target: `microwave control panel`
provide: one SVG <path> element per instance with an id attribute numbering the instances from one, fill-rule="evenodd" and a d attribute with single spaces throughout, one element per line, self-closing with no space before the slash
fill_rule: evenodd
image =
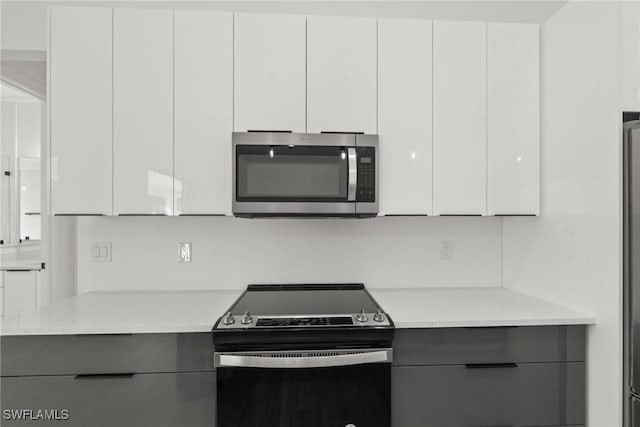
<path id="1" fill-rule="evenodd" d="M 375 172 L 375 147 L 357 147 L 357 160 L 358 164 L 357 175 L 357 183 L 356 202 L 375 202 L 375 185 L 376 181 Z"/>

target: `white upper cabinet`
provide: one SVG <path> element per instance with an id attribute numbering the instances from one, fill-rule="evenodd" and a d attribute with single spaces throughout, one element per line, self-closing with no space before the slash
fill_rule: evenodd
<path id="1" fill-rule="evenodd" d="M 158 10 L 114 9 L 114 85 L 113 89 L 114 107 L 114 213 L 119 214 L 172 214 L 173 208 L 173 10 Z"/>
<path id="2" fill-rule="evenodd" d="M 51 205 L 53 214 L 112 214 L 112 10 L 105 8 L 53 7 L 51 11 L 50 60 L 50 130 L 51 152 Z"/>
<path id="3" fill-rule="evenodd" d="M 477 22 L 443 22 L 435 21 L 433 31 L 433 208 L 435 215 L 482 215 L 486 213 L 486 24 Z"/>
<path id="4" fill-rule="evenodd" d="M 381 198 L 380 214 L 393 215 L 411 214 L 423 215 L 432 213 L 432 25 L 431 21 L 413 20 L 385 20 L 378 22 L 378 129 L 380 136 L 381 164 L 380 190 Z"/>
<path id="5" fill-rule="evenodd" d="M 175 11 L 174 31 L 175 53 L 175 66 L 174 115 L 175 123 L 174 178 L 175 214 L 231 214 L 231 139 L 233 120 L 233 14 L 204 11 Z"/>
<path id="6" fill-rule="evenodd" d="M 368 18 L 355 18 L 311 16 L 307 18 L 307 131 L 313 133 L 329 131 L 377 133 L 376 107 L 377 103 L 376 85 L 377 81 L 376 70 L 376 20 Z"/>
<path id="7" fill-rule="evenodd" d="M 259 130 L 283 130 L 297 132 L 305 132 L 306 128 L 305 83 L 306 73 L 305 16 L 265 14 L 235 14 L 234 33 L 234 104 L 235 118 L 234 131 Z"/>
<path id="8" fill-rule="evenodd" d="M 488 115 L 487 123 L 488 147 L 488 214 L 528 214 L 537 215 L 540 210 L 540 165 L 539 76 L 539 26 L 531 24 L 504 24 L 488 24 Z"/>

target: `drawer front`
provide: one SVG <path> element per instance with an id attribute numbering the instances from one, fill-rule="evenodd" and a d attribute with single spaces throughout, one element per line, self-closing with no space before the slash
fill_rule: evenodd
<path id="1" fill-rule="evenodd" d="M 61 375 L 95 373 L 113 373 L 130 372 L 134 373 L 161 372 L 213 371 L 213 346 L 210 333 L 186 333 L 180 334 L 83 335 L 29 336 L 4 336 L 0 338 L 1 342 L 0 350 L 1 354 L 0 367 L 2 376 L 38 375 Z"/>
<path id="2" fill-rule="evenodd" d="M 215 399 L 216 381 L 214 372 L 186 373 L 139 374 L 129 377 L 77 378 L 73 376 L 44 376 L 3 378 L 1 386 L 2 398 L 2 426 L 47 426 L 110 427 L 122 425 L 141 427 L 196 427 L 215 426 Z M 64 421 L 58 420 L 9 420 L 7 410 L 32 409 L 32 417 L 38 417 L 37 410 L 58 410 L 58 418 L 64 417 L 62 410 L 68 410 L 68 419 Z"/>
<path id="3" fill-rule="evenodd" d="M 394 344 L 394 365 L 398 366 L 514 362 L 522 363 L 531 362 L 585 361 L 585 333 L 584 326 L 533 326 L 529 327 L 454 328 L 420 329 L 399 329 L 395 331 Z"/>
<path id="4" fill-rule="evenodd" d="M 585 409 L 584 362 L 571 362 L 567 363 L 547 363 L 521 364 L 516 367 L 470 368 L 463 365 L 452 366 L 392 367 L 392 427 L 438 426 L 443 427 L 547 426 L 584 424 Z"/>

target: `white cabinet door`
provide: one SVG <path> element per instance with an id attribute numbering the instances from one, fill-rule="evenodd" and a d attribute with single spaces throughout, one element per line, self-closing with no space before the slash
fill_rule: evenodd
<path id="1" fill-rule="evenodd" d="M 36 308 L 36 271 L 4 271 L 4 314 L 7 316 L 27 310 Z"/>
<path id="2" fill-rule="evenodd" d="M 432 214 L 432 21 L 414 20 L 389 20 L 385 19 L 378 22 L 378 125 L 380 137 L 381 163 L 380 189 L 381 199 L 380 213 L 388 215 L 417 214 Z"/>
<path id="3" fill-rule="evenodd" d="M 306 128 L 305 84 L 306 75 L 305 16 L 297 16 L 266 14 L 235 14 L 234 31 L 234 102 L 235 118 L 234 131 L 259 130 L 283 130 L 297 132 L 305 132 Z"/>
<path id="4" fill-rule="evenodd" d="M 51 11 L 50 60 L 49 82 L 50 86 L 51 204 L 53 214 L 112 214 L 112 8 L 53 7 Z"/>
<path id="5" fill-rule="evenodd" d="M 36 307 L 42 307 L 47 305 L 51 303 L 51 294 L 50 289 L 47 282 L 45 278 L 45 274 L 40 270 L 35 270 L 35 287 L 36 303 Z"/>
<path id="6" fill-rule="evenodd" d="M 435 21 L 433 31 L 433 205 L 434 214 L 480 215 L 486 212 L 486 24 L 475 22 L 445 22 Z"/>
<path id="7" fill-rule="evenodd" d="M 373 134 L 377 132 L 376 107 L 376 38 L 377 24 L 375 19 L 313 16 L 308 16 L 307 22 L 307 132 L 315 133 L 323 131 L 362 132 Z"/>
<path id="8" fill-rule="evenodd" d="M 175 171 L 174 204 L 175 214 L 231 214 L 231 140 L 233 117 L 233 14 L 203 11 L 183 11 L 175 10 L 175 106 L 175 140 L 174 163 Z"/>
<path id="9" fill-rule="evenodd" d="M 539 214 L 540 206 L 540 170 L 539 149 L 540 145 L 539 96 L 539 26 L 531 24 L 493 24 L 488 24 L 488 116 L 487 120 L 488 152 L 487 191 L 488 214 Z"/>
<path id="10" fill-rule="evenodd" d="M 169 10 L 158 10 L 114 9 L 114 213 L 119 214 L 172 214 L 173 206 L 173 12 Z"/>

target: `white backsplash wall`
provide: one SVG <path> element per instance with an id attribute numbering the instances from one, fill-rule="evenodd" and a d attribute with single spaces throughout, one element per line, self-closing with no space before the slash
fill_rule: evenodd
<path id="1" fill-rule="evenodd" d="M 618 45 L 627 41 L 621 40 L 620 21 L 622 3 L 570 1 L 541 27 L 541 120 L 541 181 L 541 218 L 504 218 L 504 287 L 523 292 L 594 315 L 598 322 L 587 329 L 587 426 L 592 427 L 618 427 L 622 425 L 622 390 L 621 205 L 621 138 L 622 117 L 618 93 L 630 89 L 625 85 L 619 86 L 620 60 Z M 632 56 L 632 51 L 624 51 L 624 56 Z"/>
<path id="2" fill-rule="evenodd" d="M 502 218 L 444 217 L 383 217 L 368 219 L 248 219 L 220 217 L 79 217 L 77 233 L 77 267 L 78 293 L 102 290 L 179 290 L 202 289 L 242 289 L 249 283 L 363 282 L 370 288 L 394 287 L 501 286 Z M 112 241 L 112 262 L 91 262 L 91 242 Z M 192 263 L 178 263 L 178 242 L 192 242 Z M 451 260 L 441 260 L 442 241 L 452 241 L 453 255 Z"/>

